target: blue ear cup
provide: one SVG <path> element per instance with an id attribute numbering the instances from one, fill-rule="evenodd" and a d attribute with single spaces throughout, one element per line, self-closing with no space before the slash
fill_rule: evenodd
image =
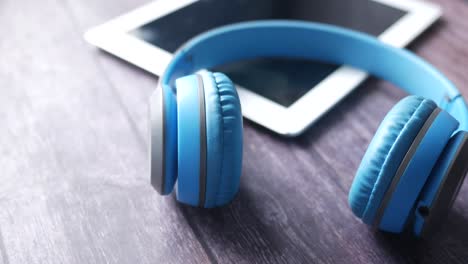
<path id="1" fill-rule="evenodd" d="M 203 191 L 206 174 L 206 120 L 205 111 L 204 88 L 201 79 L 198 75 L 189 75 L 176 80 L 177 104 L 177 199 L 181 202 L 195 206 L 199 205 L 200 195 Z"/>
<path id="2" fill-rule="evenodd" d="M 415 209 L 415 216 L 413 228 L 413 233 L 419 236 L 428 234 L 434 231 L 439 224 L 445 219 L 459 191 L 468 170 L 468 133 L 464 131 L 458 131 L 450 140 L 444 149 L 432 171 L 429 178 L 424 187 Z"/>
<path id="3" fill-rule="evenodd" d="M 439 155 L 459 123 L 446 112 L 437 107 L 433 101 L 416 96 L 408 96 L 395 105 L 382 122 L 369 146 L 359 167 L 349 193 L 349 204 L 354 214 L 362 219 L 365 223 L 373 225 L 382 230 L 393 232 L 401 232 L 411 210 Z"/>
<path id="4" fill-rule="evenodd" d="M 177 98 L 178 158 L 178 170 L 177 199 L 186 204 L 208 208 L 223 205 L 231 201 L 238 190 L 241 171 L 242 155 L 242 119 L 239 99 L 235 88 L 230 80 L 224 75 L 220 73 L 204 72 L 176 79 Z"/>
<path id="5" fill-rule="evenodd" d="M 371 224 L 375 213 L 377 204 L 381 199 L 386 188 L 395 174 L 398 167 L 416 135 L 436 106 L 433 102 L 419 97 L 407 97 L 394 106 L 381 123 L 364 156 L 358 169 L 349 193 L 349 204 L 355 215 L 361 218 L 366 224 Z"/>

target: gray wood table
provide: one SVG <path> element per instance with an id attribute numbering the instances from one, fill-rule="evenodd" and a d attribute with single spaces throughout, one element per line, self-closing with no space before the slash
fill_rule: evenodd
<path id="1" fill-rule="evenodd" d="M 145 0 L 86 0 L 80 1 L 62 0 L 1 0 L 0 5 L 0 152 L 0 263 L 230 263 L 403 263 L 468 263 L 468 188 L 465 184 L 446 223 L 436 236 L 423 240 L 374 232 L 354 217 L 347 204 L 348 191 L 360 160 L 379 123 L 389 109 L 406 94 L 382 81 L 371 79 L 300 137 L 292 139 L 283 138 L 245 120 L 244 159 L 240 192 L 230 205 L 219 209 L 203 210 L 177 204 L 173 195 L 165 198 L 159 197 L 149 184 L 147 142 L 147 101 L 157 82 L 155 77 L 102 52 L 84 42 L 82 34 L 86 29 L 143 4 Z M 444 19 L 409 47 L 440 69 L 468 96 L 468 2 L 464 0 L 438 1 L 444 11 Z"/>

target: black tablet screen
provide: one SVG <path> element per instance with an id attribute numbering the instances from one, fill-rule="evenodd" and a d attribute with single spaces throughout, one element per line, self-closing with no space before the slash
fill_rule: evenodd
<path id="1" fill-rule="evenodd" d="M 201 0 L 151 22 L 131 32 L 134 35 L 169 52 L 173 52 L 187 40 L 207 30 L 224 25 L 237 22 L 264 19 L 291 19 L 322 22 L 341 26 L 365 32 L 377 36 L 404 15 L 404 11 L 370 0 L 228 0 Z M 256 93 L 287 107 L 297 100 L 339 66 L 309 61 L 278 59 L 272 58 L 238 62 L 211 69 L 226 73 L 236 83 Z"/>

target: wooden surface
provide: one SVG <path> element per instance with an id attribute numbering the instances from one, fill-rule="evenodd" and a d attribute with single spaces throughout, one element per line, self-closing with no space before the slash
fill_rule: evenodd
<path id="1" fill-rule="evenodd" d="M 347 194 L 359 162 L 380 121 L 386 113 L 404 94 L 383 81 L 369 80 L 303 135 L 294 139 L 285 139 L 245 120 L 244 159 L 240 192 L 231 205 L 220 209 L 204 210 L 183 206 L 175 202 L 174 196 L 160 198 L 149 184 L 147 153 L 147 101 L 157 82 L 155 77 L 97 50 L 83 41 L 82 34 L 86 29 L 143 4 L 144 0 L 61 1 L 57 0 L 1 0 L 0 5 L 0 145 L 0 263 L 7 263 L 280 263 L 468 263 L 468 186 L 464 185 L 447 222 L 436 236 L 423 240 L 374 232 L 354 217 L 347 205 Z M 468 2 L 463 0 L 437 1 L 444 9 L 444 19 L 409 47 L 439 68 L 468 96 Z"/>

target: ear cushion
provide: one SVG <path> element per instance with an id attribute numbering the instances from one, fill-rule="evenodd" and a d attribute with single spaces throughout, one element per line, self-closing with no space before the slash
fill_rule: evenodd
<path id="1" fill-rule="evenodd" d="M 206 122 L 207 142 L 207 173 L 205 207 L 209 208 L 226 204 L 233 199 L 239 188 L 240 179 L 242 164 L 242 146 L 243 142 L 242 131 L 242 119 L 240 103 L 237 92 L 233 84 L 227 76 L 221 73 L 202 72 L 201 74 L 205 91 Z"/>
<path id="2" fill-rule="evenodd" d="M 416 136 L 428 118 L 437 106 L 433 101 L 417 96 L 408 96 L 395 105 L 383 120 L 368 148 L 358 169 L 350 190 L 348 200 L 350 206 L 354 214 L 359 217 L 367 224 L 372 224 L 377 210 L 389 185 L 391 182 L 400 164 Z"/>

